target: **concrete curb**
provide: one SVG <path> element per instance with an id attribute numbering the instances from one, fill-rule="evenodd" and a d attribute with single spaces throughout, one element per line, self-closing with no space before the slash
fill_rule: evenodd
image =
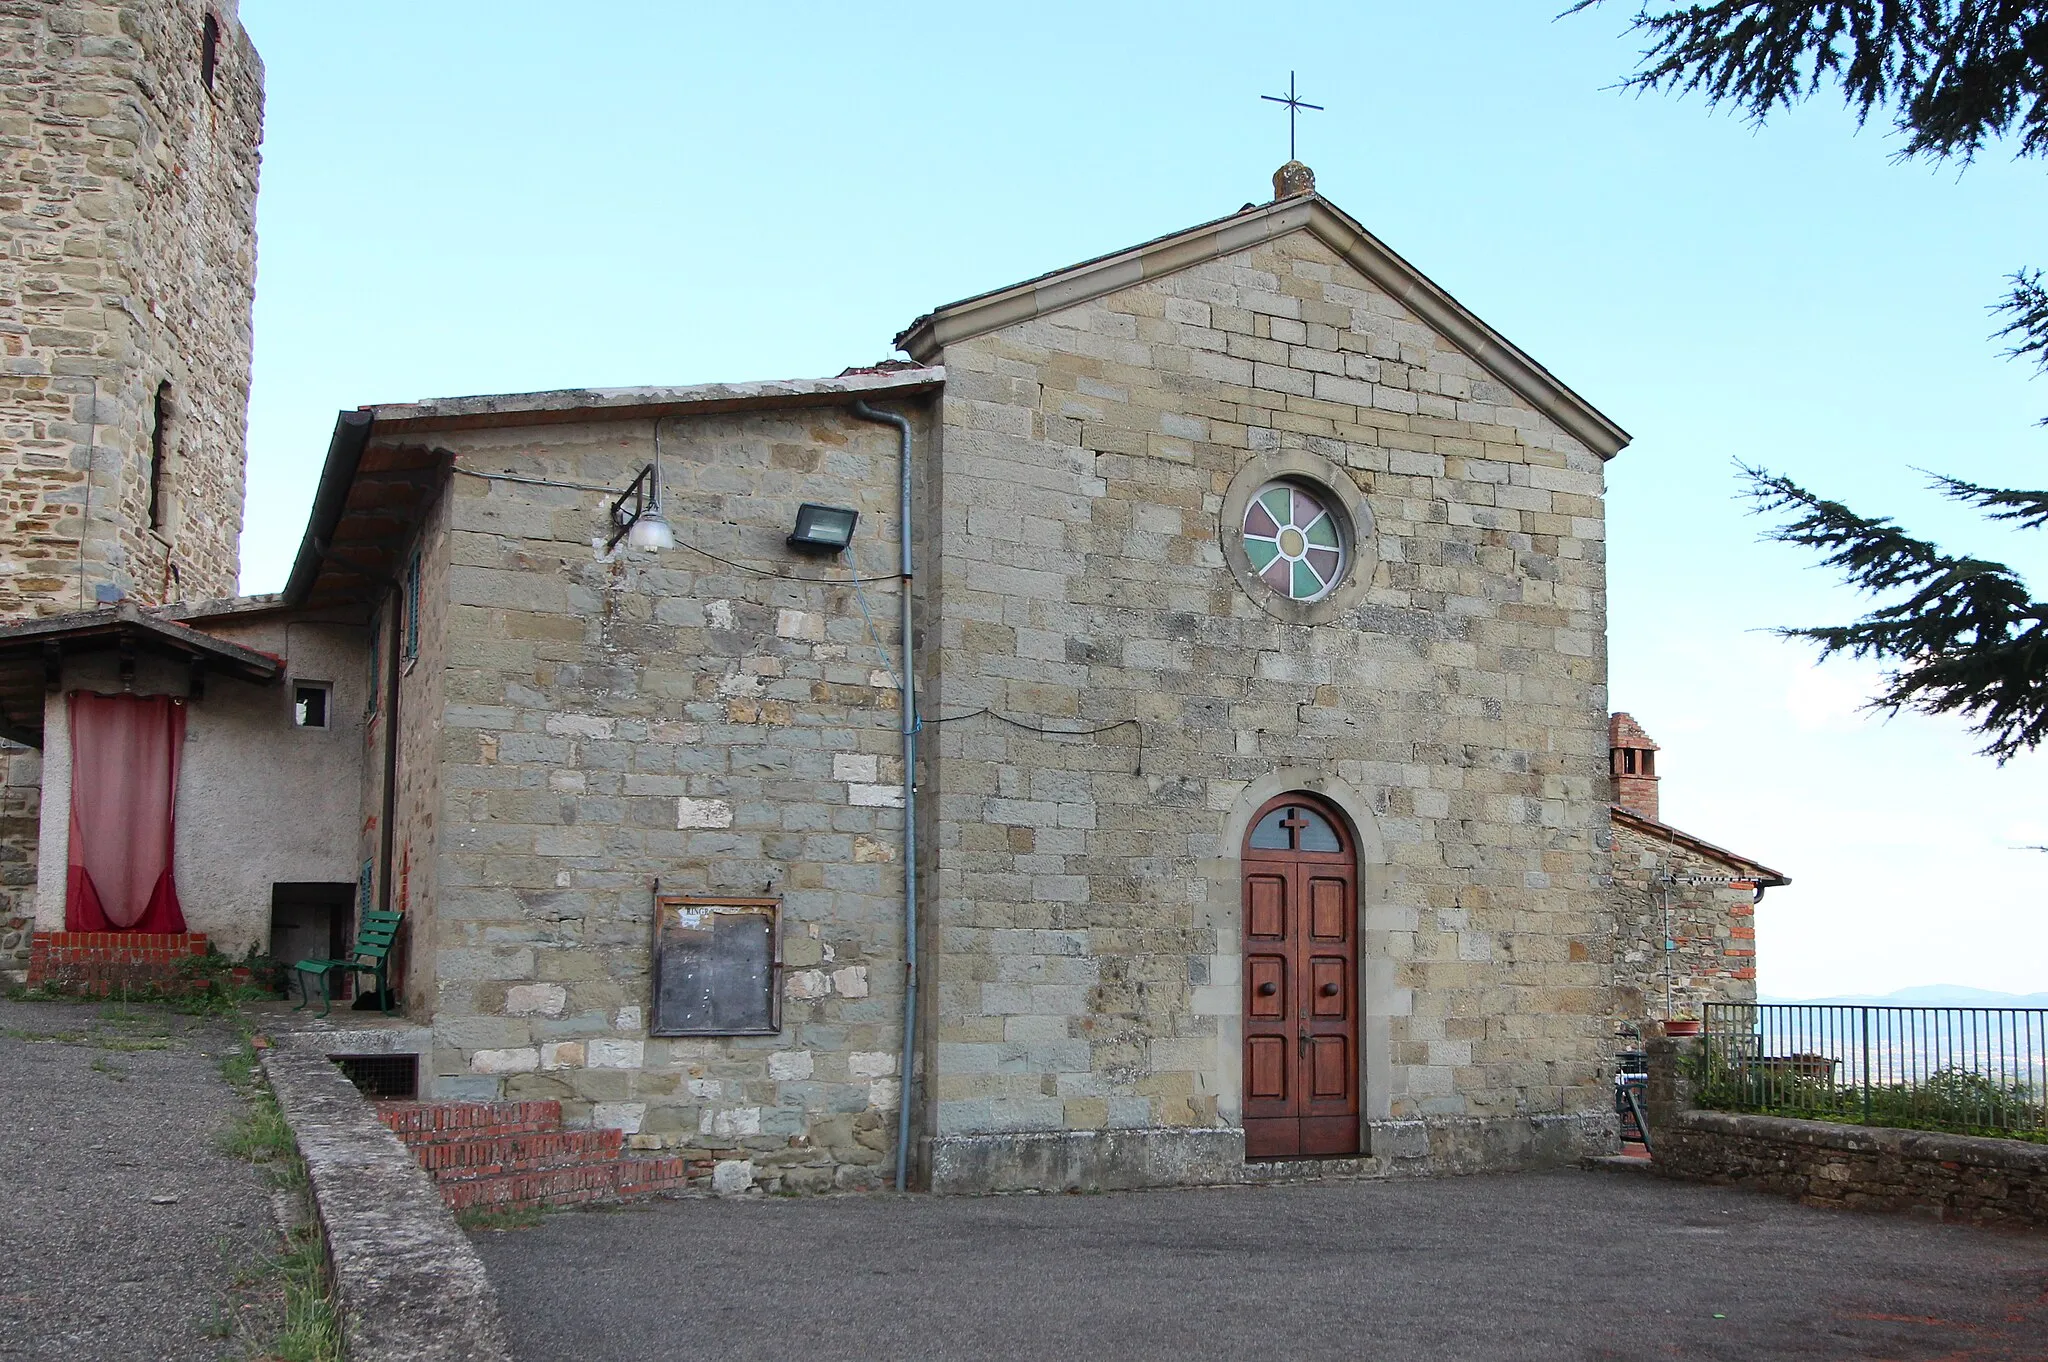
<path id="1" fill-rule="evenodd" d="M 352 1083 L 323 1054 L 288 1045 L 262 1051 L 261 1063 L 307 1166 L 316 1213 L 329 1249 L 347 1355 L 354 1362 L 510 1362 L 508 1338 L 495 1295 L 481 1261 L 415 1157 L 377 1117 Z"/>

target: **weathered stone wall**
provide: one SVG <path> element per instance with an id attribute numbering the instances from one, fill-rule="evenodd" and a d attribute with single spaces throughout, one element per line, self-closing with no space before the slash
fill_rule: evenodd
<path id="1" fill-rule="evenodd" d="M 1654 1039 L 1649 1043 L 1649 1115 L 1656 1173 L 1673 1178 L 1743 1186 L 1796 1198 L 1807 1204 L 1848 1209 L 1906 1211 L 1979 1224 L 2048 1227 L 2048 1144 L 1695 1109 L 1687 1074 L 1698 1053 L 1698 1042 Z"/>
<path id="2" fill-rule="evenodd" d="M 221 26 L 212 89 L 200 81 L 203 0 L 0 0 L 0 321 L 0 619 L 91 607 L 96 586 L 110 585 L 139 603 L 229 596 L 234 592 L 241 516 L 255 262 L 254 214 L 262 111 L 262 66 L 230 3 L 209 6 Z M 149 468 L 156 393 L 169 382 L 167 506 L 152 529 Z"/>
<path id="3" fill-rule="evenodd" d="M 2028 1142 L 1742 1114 L 1694 1110 L 1680 1114 L 1673 1125 L 1652 1132 L 1656 1140 L 1653 1169 L 1672 1178 L 1742 1186 L 1796 1198 L 1806 1204 L 1851 1209 L 1931 1213 L 1946 1221 L 2048 1228 L 2048 1147 Z"/>
<path id="4" fill-rule="evenodd" d="M 895 432 L 832 409 L 670 418 L 663 423 L 667 513 L 681 539 L 747 568 L 689 550 L 604 552 L 606 495 L 455 474 L 449 489 L 445 750 L 433 923 L 438 1096 L 560 1099 L 569 1122 L 624 1128 L 635 1145 L 718 1162 L 728 1190 L 752 1181 L 783 1190 L 873 1186 L 887 1179 L 895 1125 L 902 978 L 900 700 L 889 671 L 897 650 Z M 784 937 L 783 1031 L 777 1036 L 665 1039 L 648 1035 L 651 903 L 657 878 L 664 893 L 779 897 Z M 440 434 L 463 468 L 623 488 L 654 454 L 648 420 Z M 860 509 L 855 547 L 874 630 L 864 620 L 843 559 L 802 559 L 783 545 L 804 499 Z"/>
<path id="5" fill-rule="evenodd" d="M 451 497 L 445 491 L 429 512 L 419 537 L 419 614 L 416 643 L 411 656 L 405 655 L 411 632 L 405 622 L 406 605 L 399 612 L 399 674 L 397 795 L 393 809 L 392 884 L 384 902 L 407 915 L 402 963 L 405 1004 L 416 1015 L 431 1008 L 435 994 L 436 952 L 422 947 L 438 938 L 435 925 L 438 838 L 441 821 L 443 765 L 446 755 L 444 722 L 450 653 Z M 365 854 L 375 858 L 380 849 L 371 826 L 373 845 Z M 402 569 L 399 588 L 402 601 L 409 592 Z"/>
<path id="6" fill-rule="evenodd" d="M 1610 980 L 1602 463 L 1303 231 L 944 349 L 937 648 L 928 703 L 948 719 L 937 731 L 932 987 L 936 1073 L 928 1129 L 942 1141 L 988 1132 L 1235 1126 L 1241 1061 L 1238 854 L 1249 813 L 1266 796 L 1309 787 L 1338 802 L 1383 863 L 1362 866 L 1365 1114 L 1374 1123 L 1567 1117 L 1603 1131 Z M 1234 480 L 1257 463 L 1354 485 L 1376 525 L 1355 597 L 1323 624 L 1288 623 L 1238 584 L 1219 536 Z M 1044 738 L 986 718 L 950 720 L 984 706 L 1026 723 L 1073 730 L 1140 719 L 1143 751 L 1128 728 L 1081 738 Z"/>
<path id="7" fill-rule="evenodd" d="M 1723 876 L 1733 873 L 1730 865 L 1618 821 L 1613 824 L 1613 885 L 1609 896 L 1615 921 L 1614 951 L 1615 1015 L 1619 1027 L 1639 1029 L 1645 1019 L 1700 1018 L 1702 1004 L 1713 1002 L 1752 1002 L 1756 1000 L 1754 923 L 1757 904 L 1754 883 L 1690 884 L 1672 882 L 1683 876 Z"/>
<path id="8" fill-rule="evenodd" d="M 0 971 L 26 968 L 35 915 L 36 853 L 42 794 L 42 754 L 31 749 L 0 745 Z"/>
<path id="9" fill-rule="evenodd" d="M 0 0 L 0 620 L 92 607 L 101 586 L 143 604 L 230 596 L 237 586 L 255 262 L 255 210 L 263 102 L 263 65 L 227 0 Z M 32 916 L 41 763 L 34 753 L 0 742 L 0 970 L 26 963 L 25 921 Z M 156 392 L 167 381 L 172 395 L 161 525 L 150 525 L 149 467 Z M 221 26 L 212 90 L 200 81 L 200 30 L 209 9 Z"/>

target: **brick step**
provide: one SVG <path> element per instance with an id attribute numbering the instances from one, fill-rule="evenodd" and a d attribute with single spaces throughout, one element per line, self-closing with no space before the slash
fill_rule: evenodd
<path id="1" fill-rule="evenodd" d="M 561 1105 L 556 1100 L 513 1102 L 384 1102 L 377 1104 L 379 1117 L 410 1147 L 444 1142 L 557 1132 L 562 1128 Z"/>
<path id="2" fill-rule="evenodd" d="M 413 1152 L 427 1172 L 442 1182 L 513 1173 L 605 1164 L 620 1158 L 623 1135 L 616 1129 L 525 1133 L 497 1138 L 437 1142 L 413 1146 Z"/>
<path id="3" fill-rule="evenodd" d="M 613 1202 L 687 1189 L 691 1177 L 687 1159 L 678 1158 L 652 1159 L 621 1158 L 607 1163 L 504 1174 L 444 1183 L 440 1186 L 445 1203 L 453 1210 L 477 1209 L 513 1210 Z"/>

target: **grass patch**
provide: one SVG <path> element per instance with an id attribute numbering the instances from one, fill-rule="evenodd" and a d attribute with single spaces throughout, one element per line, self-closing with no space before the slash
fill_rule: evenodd
<path id="1" fill-rule="evenodd" d="M 104 1054 L 95 1057 L 90 1066 L 93 1071 L 98 1072 L 115 1081 L 124 1082 L 129 1078 L 127 1072 L 117 1067 Z"/>
<path id="2" fill-rule="evenodd" d="M 272 1186 L 292 1188 L 305 1186 L 306 1177 L 303 1162 L 299 1157 L 293 1133 L 270 1090 L 257 1079 L 253 1047 L 245 1040 L 240 1048 L 221 1062 L 223 1077 L 241 1091 L 247 1106 L 219 1142 L 223 1154 L 263 1167 Z"/>
<path id="3" fill-rule="evenodd" d="M 73 1044 L 83 1042 L 91 1038 L 89 1033 L 81 1031 L 51 1032 L 39 1032 L 16 1028 L 5 1028 L 0 1034 L 10 1038 L 32 1043 L 60 1043 Z"/>
<path id="4" fill-rule="evenodd" d="M 534 1208 L 504 1209 L 496 1208 L 467 1208 L 454 1213 L 459 1226 L 466 1231 L 507 1231 L 535 1228 L 542 1223 L 544 1213 Z"/>
<path id="5" fill-rule="evenodd" d="M 237 1285 L 238 1308 L 223 1312 L 221 1338 L 240 1336 L 242 1356 L 262 1362 L 343 1362 L 342 1338 L 329 1275 L 326 1250 L 316 1224 L 304 1214 L 300 1223 L 284 1234 L 277 1252 L 253 1265 Z M 268 1086 L 261 1081 L 250 1037 L 245 1033 L 238 1049 L 221 1060 L 222 1076 L 245 1098 L 246 1107 L 220 1142 L 223 1153 L 261 1167 L 270 1186 L 291 1191 L 302 1209 L 310 1187 L 292 1132 Z"/>

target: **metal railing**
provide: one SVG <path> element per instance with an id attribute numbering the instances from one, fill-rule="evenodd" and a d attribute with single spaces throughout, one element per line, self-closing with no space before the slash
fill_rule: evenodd
<path id="1" fill-rule="evenodd" d="M 1702 1107 L 1856 1123 L 2048 1141 L 2048 1009 L 1905 1007 L 1817 1004 L 1707 1004 L 1694 1100 Z"/>

